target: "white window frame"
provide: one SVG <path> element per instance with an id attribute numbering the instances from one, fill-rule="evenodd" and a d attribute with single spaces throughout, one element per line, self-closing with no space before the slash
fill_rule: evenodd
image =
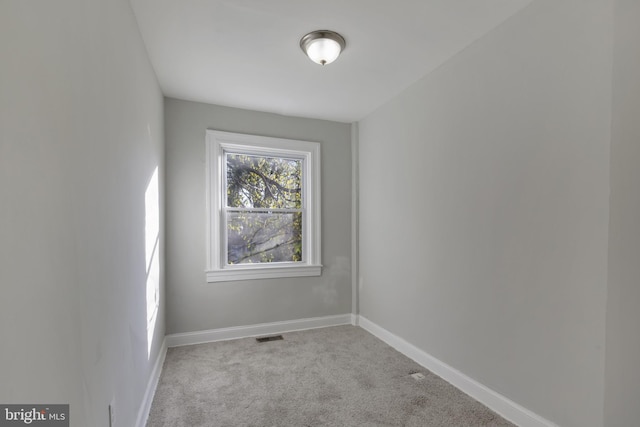
<path id="1" fill-rule="evenodd" d="M 291 277 L 320 276 L 322 271 L 321 256 L 321 209 L 320 144 L 315 142 L 285 139 L 212 130 L 206 130 L 206 137 L 207 257 L 206 280 L 210 282 Z M 303 163 L 302 246 L 303 261 L 292 263 L 262 263 L 229 265 L 224 258 L 226 251 L 226 232 L 223 228 L 224 222 L 222 218 L 226 192 L 223 162 L 225 151 L 274 157 L 291 157 L 301 159 Z"/>

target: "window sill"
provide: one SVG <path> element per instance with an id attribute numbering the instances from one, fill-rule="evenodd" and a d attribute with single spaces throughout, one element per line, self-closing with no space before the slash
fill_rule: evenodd
<path id="1" fill-rule="evenodd" d="M 322 265 L 304 265 L 306 266 L 266 267 L 236 268 L 230 269 L 206 271 L 206 278 L 208 283 L 216 282 L 220 282 L 244 280 L 280 278 L 299 277 L 321 276 Z"/>

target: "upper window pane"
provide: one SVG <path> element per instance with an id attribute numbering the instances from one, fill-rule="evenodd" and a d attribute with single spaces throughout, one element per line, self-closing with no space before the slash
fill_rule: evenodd
<path id="1" fill-rule="evenodd" d="M 230 153 L 226 153 L 227 186 L 226 191 L 227 201 L 227 207 L 243 208 L 302 209 L 302 160 Z"/>

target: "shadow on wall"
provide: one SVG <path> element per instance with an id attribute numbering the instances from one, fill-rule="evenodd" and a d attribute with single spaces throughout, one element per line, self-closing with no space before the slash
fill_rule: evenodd
<path id="1" fill-rule="evenodd" d="M 146 293 L 147 347 L 147 361 L 150 358 L 159 307 L 159 287 L 160 275 L 159 242 L 160 223 L 159 212 L 159 198 L 158 167 L 156 167 L 145 192 L 145 248 L 146 270 Z"/>

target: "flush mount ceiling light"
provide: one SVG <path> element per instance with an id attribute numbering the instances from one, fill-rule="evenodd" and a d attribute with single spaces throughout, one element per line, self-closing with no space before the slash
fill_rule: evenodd
<path id="1" fill-rule="evenodd" d="M 339 34 L 335 32 L 327 30 L 318 30 L 306 34 L 300 41 L 300 47 L 311 60 L 319 64 L 324 65 L 328 64 L 336 60 L 346 45 L 345 39 Z"/>

